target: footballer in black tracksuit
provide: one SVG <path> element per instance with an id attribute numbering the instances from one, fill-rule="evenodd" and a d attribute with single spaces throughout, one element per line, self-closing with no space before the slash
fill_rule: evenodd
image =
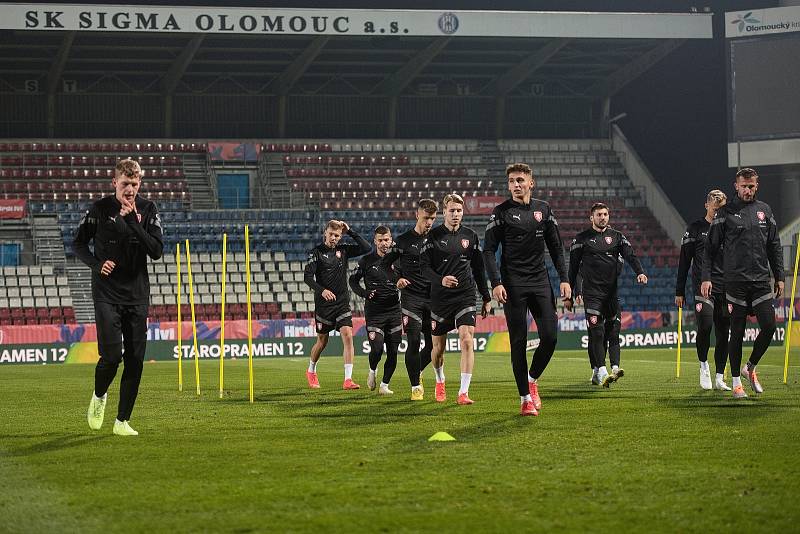
<path id="1" fill-rule="evenodd" d="M 95 395 L 101 397 L 106 393 L 116 374 L 119 364 L 124 361 L 124 368 L 120 384 L 120 395 L 117 418 L 120 422 L 130 420 L 140 384 L 146 347 L 148 310 L 150 289 L 146 258 L 159 259 L 163 253 L 163 236 L 159 213 L 154 203 L 137 195 L 133 200 L 136 209 L 125 216 L 120 215 L 122 205 L 116 196 L 107 196 L 95 202 L 82 218 L 73 242 L 73 249 L 77 257 L 92 270 L 92 294 L 95 310 L 99 358 L 95 371 Z M 109 274 L 101 274 L 102 265 L 110 260 L 116 265 Z M 93 242 L 93 252 L 88 246 Z"/>
<path id="2" fill-rule="evenodd" d="M 411 283 L 401 290 L 402 324 L 408 339 L 408 345 L 405 355 L 405 364 L 412 387 L 419 385 L 420 374 L 431 361 L 432 342 L 431 333 L 431 283 L 423 274 L 421 268 L 421 252 L 427 242 L 428 236 L 419 234 L 412 228 L 398 237 L 387 256 L 387 261 L 393 262 L 397 276 L 408 280 Z M 424 334 L 424 347 L 420 350 L 420 343 Z"/>
<path id="3" fill-rule="evenodd" d="M 316 331 L 320 334 L 326 334 L 333 330 L 348 326 L 352 327 L 352 312 L 350 306 L 347 275 L 349 258 L 360 256 L 370 251 L 372 247 L 367 241 L 351 229 L 346 232 L 356 243 L 339 243 L 333 249 L 322 242 L 310 251 L 304 274 L 304 281 L 314 291 Z M 336 296 L 335 300 L 327 301 L 322 297 L 322 293 L 325 289 L 330 290 Z"/>
<path id="4" fill-rule="evenodd" d="M 728 354 L 728 340 L 730 325 L 730 319 L 725 298 L 722 261 L 722 254 L 716 255 L 710 273 L 713 286 L 711 295 L 707 298 L 703 297 L 700 289 L 705 251 L 705 246 L 710 226 L 709 222 L 704 217 L 690 224 L 683 236 L 681 245 L 680 258 L 677 275 L 675 295 L 679 297 L 685 297 L 685 290 L 690 264 L 692 273 L 691 288 L 695 302 L 695 315 L 698 329 L 696 341 L 696 346 L 699 362 L 706 362 L 709 348 L 712 324 L 715 332 L 716 343 L 714 356 L 716 373 L 723 375 Z"/>
<path id="5" fill-rule="evenodd" d="M 481 294 L 484 303 L 492 301 L 487 287 L 483 261 L 477 234 L 472 230 L 461 225 L 453 231 L 443 224 L 429 231 L 427 242 L 422 249 L 421 260 L 422 272 L 431 283 L 431 324 L 433 336 L 442 336 L 462 325 L 476 326 L 476 290 Z M 455 287 L 446 287 L 441 284 L 444 276 L 455 276 L 459 284 Z"/>
<path id="6" fill-rule="evenodd" d="M 589 345 L 593 360 L 593 367 L 599 368 L 605 366 L 605 353 L 606 321 L 619 321 L 620 311 L 618 292 L 618 276 L 620 272 L 620 258 L 626 260 L 637 275 L 644 274 L 641 263 L 636 256 L 630 243 L 622 233 L 609 226 L 600 231 L 590 228 L 578 234 L 573 241 L 570 248 L 569 279 L 571 285 L 575 286 L 579 272 L 582 279 L 582 292 L 589 335 Z M 610 361 L 612 367 L 619 366 L 620 361 Z M 618 353 L 611 352 L 612 358 L 618 358 Z"/>
<path id="7" fill-rule="evenodd" d="M 774 291 L 770 283 L 770 275 L 774 276 L 776 283 L 784 280 L 783 258 L 777 225 L 770 206 L 758 199 L 746 202 L 737 195 L 731 202 L 718 209 L 710 225 L 703 265 L 702 282 L 711 281 L 713 290 L 712 268 L 718 255 L 723 257 L 724 287 L 730 318 L 730 336 L 729 351 L 732 377 L 740 377 L 743 337 L 749 308 L 756 315 L 760 331 L 754 342 L 749 362 L 754 368 L 767 349 L 776 329 L 773 303 Z"/>
<path id="8" fill-rule="evenodd" d="M 365 316 L 370 348 L 369 359 L 370 369 L 375 371 L 381 358 L 384 342 L 386 346 L 387 359 L 384 365 L 383 383 L 389 384 L 396 367 L 398 348 L 401 341 L 402 325 L 399 292 L 396 286 L 397 276 L 392 265 L 387 260 L 386 256 L 381 257 L 377 252 L 373 252 L 359 259 L 357 267 L 349 279 L 350 288 L 358 295 L 365 299 Z M 363 278 L 365 286 L 360 283 Z"/>
<path id="9" fill-rule="evenodd" d="M 505 314 L 510 340 L 512 366 L 520 396 L 527 395 L 529 391 L 528 375 L 538 380 L 552 357 L 557 341 L 557 316 L 555 306 L 555 299 L 545 264 L 545 247 L 548 251 L 562 283 L 567 283 L 567 277 L 563 247 L 556 219 L 548 203 L 532 197 L 527 205 L 510 199 L 494 208 L 484 236 L 484 260 L 492 288 L 502 284 L 507 291 L 507 301 L 504 306 Z M 527 316 L 529 309 L 536 324 L 540 343 L 534 353 L 530 369 L 527 363 L 526 350 L 528 327 Z M 502 244 L 500 265 L 499 269 L 494 255 Z"/>

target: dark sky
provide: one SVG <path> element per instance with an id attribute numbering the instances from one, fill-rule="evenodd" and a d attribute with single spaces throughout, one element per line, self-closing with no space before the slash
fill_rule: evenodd
<path id="1" fill-rule="evenodd" d="M 688 12 L 693 6 L 701 10 L 707 5 L 714 14 L 714 40 L 690 40 L 626 87 L 612 99 L 612 115 L 626 111 L 627 116 L 618 123 L 687 222 L 702 216 L 705 195 L 711 188 L 719 188 L 731 195 L 734 172 L 727 165 L 727 96 L 724 12 L 777 6 L 778 0 L 492 0 L 382 0 L 378 3 L 373 0 L 280 0 L 269 2 L 237 0 L 232 5 L 260 7 L 298 7 L 409 9 L 548 10 L 575 11 Z M 128 0 L 120 3 L 137 5 L 219 5 L 219 2 L 198 0 L 188 2 L 153 0 Z M 762 172 L 762 186 L 758 195 L 769 203 L 777 199 L 777 186 L 770 186 L 768 174 Z"/>

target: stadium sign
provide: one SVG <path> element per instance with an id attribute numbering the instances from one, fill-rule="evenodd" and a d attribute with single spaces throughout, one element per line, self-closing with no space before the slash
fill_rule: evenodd
<path id="1" fill-rule="evenodd" d="M 99 357 L 96 340 L 70 343 L 28 343 L 0 345 L 0 366 L 8 364 L 53 364 L 96 363 Z M 307 358 L 316 339 L 309 337 L 254 338 L 252 347 L 253 359 L 296 358 Z M 670 329 L 639 329 L 621 332 L 621 347 L 628 348 L 672 349 L 676 346 L 678 337 L 677 331 Z M 195 356 L 193 342 L 184 343 L 180 349 L 174 340 L 156 340 L 147 342 L 145 359 L 149 361 L 175 361 L 181 356 L 183 360 L 192 360 Z M 476 333 L 472 344 L 476 353 L 508 353 L 510 349 L 508 332 Z M 579 350 L 588 348 L 588 336 L 585 331 L 560 332 L 558 350 Z M 247 341 L 242 339 L 226 339 L 224 350 L 226 360 L 249 358 L 250 347 Z M 218 341 L 208 339 L 198 342 L 197 357 L 202 360 L 218 360 L 221 350 Z M 344 351 L 340 336 L 332 336 L 323 354 L 327 356 L 339 356 Z M 353 336 L 356 351 L 363 356 L 369 353 L 369 344 L 366 336 Z M 461 350 L 458 334 L 449 334 L 447 338 L 445 350 L 450 353 L 457 353 Z M 682 331 L 682 343 L 684 347 L 694 347 L 697 335 L 696 329 Z M 750 327 L 745 330 L 744 345 L 751 345 L 759 332 L 758 328 Z M 779 324 L 773 339 L 774 344 L 783 344 L 785 337 L 785 324 Z M 800 346 L 800 323 L 794 323 L 792 329 L 792 347 Z M 538 347 L 538 338 L 535 333 L 529 333 L 526 349 L 531 351 Z M 400 347 L 400 355 L 405 352 L 408 342 L 404 339 Z"/>
<path id="2" fill-rule="evenodd" d="M 672 39 L 709 38 L 713 36 L 711 14 L 667 13 L 610 13 L 471 11 L 314 9 L 227 7 L 130 6 L 125 5 L 0 3 L 0 29 L 20 30 L 197 33 L 250 34 L 387 35 L 490 37 L 547 37 Z"/>
<path id="3" fill-rule="evenodd" d="M 800 6 L 789 6 L 776 8 L 730 12 L 725 14 L 726 26 L 726 38 L 750 37 L 756 35 L 764 35 L 795 32 L 800 32 Z"/>

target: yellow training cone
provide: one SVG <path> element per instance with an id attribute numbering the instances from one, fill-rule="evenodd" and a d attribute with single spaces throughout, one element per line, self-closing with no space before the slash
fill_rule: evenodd
<path id="1" fill-rule="evenodd" d="M 437 432 L 429 438 L 428 441 L 456 441 L 456 439 L 452 436 L 446 432 Z"/>

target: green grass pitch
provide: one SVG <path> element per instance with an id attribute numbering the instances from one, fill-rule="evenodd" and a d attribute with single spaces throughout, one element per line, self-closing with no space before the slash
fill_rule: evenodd
<path id="1" fill-rule="evenodd" d="M 681 379 L 675 379 L 674 351 L 623 350 L 625 377 L 608 391 L 589 385 L 590 372 L 584 351 L 558 351 L 540 384 L 544 410 L 539 417 L 518 417 L 519 404 L 507 355 L 478 355 L 471 393 L 476 405 L 461 407 L 455 404 L 459 375 L 457 354 L 447 354 L 448 403 L 434 403 L 432 370 L 426 370 L 426 401 L 412 404 L 402 360 L 392 381 L 394 397 L 382 397 L 366 389 L 366 358 L 357 358 L 355 377 L 364 388 L 356 392 L 341 391 L 341 358 L 322 358 L 319 367 L 322 390 L 312 391 L 305 386 L 305 359 L 256 361 L 256 403 L 247 402 L 247 361 L 227 362 L 225 398 L 218 399 L 218 361 L 201 362 L 202 397 L 195 397 L 193 364 L 185 365 L 185 391 L 178 393 L 175 363 L 147 363 L 132 424 L 142 435 L 130 439 L 112 436 L 119 376 L 112 387 L 103 430 L 91 432 L 85 418 L 92 387 L 92 365 L 13 366 L 0 368 L 0 532 L 185 532 L 384 531 L 533 532 L 537 531 L 790 532 L 799 529 L 800 461 L 800 366 L 791 366 L 789 385 L 782 384 L 783 350 L 772 348 L 759 367 L 766 394 L 737 402 L 727 393 L 699 390 L 695 352 L 685 351 Z M 427 442 L 437 430 L 453 434 L 456 442 Z"/>

